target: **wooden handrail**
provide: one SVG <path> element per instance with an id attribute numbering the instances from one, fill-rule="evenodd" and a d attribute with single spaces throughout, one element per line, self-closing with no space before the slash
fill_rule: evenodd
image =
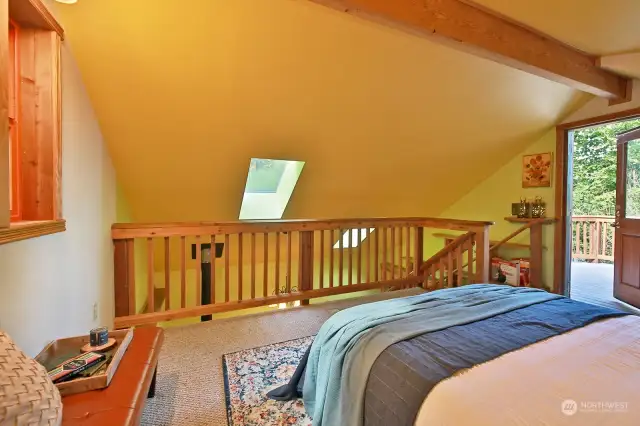
<path id="1" fill-rule="evenodd" d="M 254 232 L 259 233 L 272 232 L 330 230 L 364 228 L 370 228 L 378 226 L 390 226 L 397 227 L 416 226 L 454 230 L 465 230 L 493 225 L 495 222 L 479 221 L 469 221 L 453 219 L 433 218 L 348 218 L 342 219 L 287 220 L 261 220 L 218 222 L 128 223 L 118 223 L 112 225 L 112 236 L 113 240 L 134 238 L 209 235 L 220 235 L 244 232 Z"/>
<path id="2" fill-rule="evenodd" d="M 517 236 L 521 233 L 530 228 L 534 226 L 544 224 L 548 222 L 548 219 L 538 219 L 530 221 L 498 242 L 490 248 L 490 251 L 493 252 L 506 243 Z"/>

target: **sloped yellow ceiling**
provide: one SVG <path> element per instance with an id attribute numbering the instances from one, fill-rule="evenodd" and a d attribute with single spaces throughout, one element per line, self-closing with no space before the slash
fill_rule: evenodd
<path id="1" fill-rule="evenodd" d="M 474 0 L 479 4 L 534 28 L 568 44 L 591 54 L 600 55 L 623 52 L 640 49 L 640 1 L 636 0 L 537 0 L 533 1 L 517 0 Z"/>
<path id="2" fill-rule="evenodd" d="M 300 0 L 192 0 L 188 2 L 161 0 L 82 0 L 75 5 L 58 7 L 68 38 L 82 72 L 120 180 L 136 221 L 215 220 L 237 219 L 250 157 L 303 160 L 307 163 L 285 214 L 285 218 L 367 216 L 436 215 L 551 127 L 558 119 L 589 97 L 567 87 L 397 31 Z"/>

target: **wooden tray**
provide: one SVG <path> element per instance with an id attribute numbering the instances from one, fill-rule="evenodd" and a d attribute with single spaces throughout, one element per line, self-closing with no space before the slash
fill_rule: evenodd
<path id="1" fill-rule="evenodd" d="M 113 331 L 109 332 L 109 337 L 115 338 L 117 343 L 113 351 L 113 357 L 110 362 L 105 373 L 85 378 L 81 377 L 70 381 L 56 384 L 62 396 L 105 388 L 109 385 L 133 337 L 133 329 Z M 48 345 L 34 358 L 49 371 L 68 359 L 80 354 L 82 346 L 89 342 L 89 335 L 55 340 Z"/>

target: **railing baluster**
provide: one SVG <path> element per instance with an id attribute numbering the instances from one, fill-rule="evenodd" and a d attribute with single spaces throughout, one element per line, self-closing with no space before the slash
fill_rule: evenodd
<path id="1" fill-rule="evenodd" d="M 353 235 L 354 229 L 347 230 L 348 239 L 348 243 L 347 247 L 349 248 L 348 256 L 348 285 L 353 285 L 353 256 L 354 252 Z"/>
<path id="2" fill-rule="evenodd" d="M 615 234 L 617 232 L 615 228 L 609 224 L 606 228 L 611 229 L 612 238 L 611 241 L 612 241 L 611 248 L 611 258 L 613 261 L 613 259 L 615 255 L 615 245 L 616 241 Z"/>
<path id="3" fill-rule="evenodd" d="M 292 256 L 292 232 L 287 232 L 287 267 L 286 290 L 287 294 L 291 293 L 292 281 L 292 260 L 291 262 Z"/>
<path id="4" fill-rule="evenodd" d="M 416 276 L 420 275 L 420 269 L 422 265 L 423 260 L 423 238 L 424 232 L 423 228 L 420 226 L 414 228 L 414 242 L 415 246 L 414 250 L 413 261 L 414 266 L 413 268 Z"/>
<path id="5" fill-rule="evenodd" d="M 362 280 L 361 280 L 362 258 L 362 250 L 364 241 L 362 238 L 362 233 L 364 232 L 362 228 L 358 228 L 357 232 L 359 232 L 357 236 L 359 241 L 360 241 L 357 249 L 358 254 L 357 261 L 358 262 L 357 269 L 357 283 L 360 284 Z"/>
<path id="6" fill-rule="evenodd" d="M 403 240 L 403 227 L 398 227 L 399 233 L 399 239 L 398 243 L 399 253 L 398 259 L 399 269 L 399 277 L 397 278 L 403 278 L 403 245 L 404 247 Z"/>
<path id="7" fill-rule="evenodd" d="M 406 253 L 406 270 L 405 277 L 409 277 L 411 273 L 411 269 L 412 265 L 411 260 L 411 229 L 410 227 L 406 227 L 406 236 L 407 234 L 406 243 L 406 249 L 405 247 Z"/>
<path id="8" fill-rule="evenodd" d="M 437 278 L 438 270 L 438 264 L 434 262 L 429 268 L 431 272 L 432 277 L 431 282 L 431 288 L 433 289 L 437 289 L 438 287 L 438 282 Z"/>
<path id="9" fill-rule="evenodd" d="M 216 304 L 216 236 L 211 234 L 210 262 L 210 286 L 211 304 Z"/>
<path id="10" fill-rule="evenodd" d="M 387 270 L 388 266 L 387 261 L 387 228 L 383 226 L 382 243 L 383 267 L 382 268 L 382 281 L 387 281 Z"/>
<path id="11" fill-rule="evenodd" d="M 196 236 L 196 285 L 196 306 L 201 305 L 202 299 L 202 288 L 201 265 L 201 245 L 200 236 Z"/>
<path id="12" fill-rule="evenodd" d="M 325 231 L 320 229 L 320 240 L 319 245 L 320 249 L 319 270 L 319 287 L 320 289 L 324 288 L 324 268 L 325 246 L 325 238 L 324 240 Z"/>
<path id="13" fill-rule="evenodd" d="M 370 228 L 368 227 L 366 228 L 365 229 L 365 237 L 363 243 L 363 244 L 366 243 L 366 281 L 367 283 L 371 282 L 371 242 L 369 236 L 370 238 Z"/>
<path id="14" fill-rule="evenodd" d="M 276 250 L 275 257 L 275 294 L 278 295 L 280 294 L 280 232 L 276 232 L 276 237 L 275 246 Z"/>
<path id="15" fill-rule="evenodd" d="M 449 287 L 455 287 L 454 275 L 453 273 L 454 269 L 453 264 L 453 252 L 449 251 L 447 258 L 447 269 L 448 283 Z"/>
<path id="16" fill-rule="evenodd" d="M 268 264 L 268 236 L 269 234 L 265 232 L 263 235 L 263 258 L 264 262 L 263 269 L 263 297 L 268 297 L 268 275 L 269 271 Z"/>
<path id="17" fill-rule="evenodd" d="M 339 285 L 337 286 L 342 286 L 343 284 L 343 267 L 344 269 L 343 260 L 343 253 L 344 249 L 343 238 L 344 240 L 343 234 L 343 230 L 339 228 L 339 267 L 338 265 L 339 271 L 338 270 L 339 276 Z"/>
<path id="18" fill-rule="evenodd" d="M 225 262 L 225 302 L 230 302 L 230 262 L 229 258 L 230 254 L 230 234 L 226 233 L 225 236 L 224 250 Z"/>
<path id="19" fill-rule="evenodd" d="M 250 239 L 251 247 L 251 279 L 250 277 L 251 283 L 251 299 L 255 299 L 256 295 L 256 246 L 256 234 L 251 232 L 251 241 Z"/>
<path id="20" fill-rule="evenodd" d="M 391 257 L 390 261 L 391 265 L 391 279 L 395 281 L 396 273 L 395 275 L 396 270 L 395 251 L 396 251 L 395 240 L 395 227 L 391 225 L 390 229 L 390 233 Z"/>
<path id="21" fill-rule="evenodd" d="M 181 308 L 185 309 L 186 305 L 186 237 L 181 235 L 181 261 L 180 265 L 181 287 Z"/>
<path id="22" fill-rule="evenodd" d="M 588 256 L 588 222 L 584 221 L 586 222 L 583 222 L 583 248 L 585 256 Z"/>
<path id="23" fill-rule="evenodd" d="M 456 285 L 458 286 L 462 286 L 463 284 L 463 279 L 462 281 L 463 273 L 463 269 L 462 271 L 463 263 L 463 259 L 462 254 L 463 250 L 462 248 L 462 244 L 455 250 L 456 256 L 456 268 L 457 272 L 456 277 L 457 275 Z"/>
<path id="24" fill-rule="evenodd" d="M 444 258 L 440 258 L 438 263 L 439 269 L 440 281 L 439 285 L 440 284 L 439 288 L 444 288 L 448 287 L 448 282 L 446 285 L 445 282 L 445 267 Z"/>
<path id="25" fill-rule="evenodd" d="M 595 226 L 595 243 L 594 241 L 595 248 L 596 262 L 598 262 L 602 255 L 601 251 L 602 223 L 601 219 L 598 219 L 594 222 Z"/>
<path id="26" fill-rule="evenodd" d="M 329 242 L 329 284 L 330 288 L 334 288 L 334 248 L 335 230 L 329 230 L 330 235 Z"/>
<path id="27" fill-rule="evenodd" d="M 474 260 L 473 245 L 474 239 L 470 237 L 467 241 L 468 261 L 467 268 L 468 284 L 475 283 L 474 264 Z"/>
<path id="28" fill-rule="evenodd" d="M 243 298 L 243 241 L 244 237 L 242 233 L 237 233 L 238 245 L 238 259 L 237 282 L 237 300 L 242 302 Z"/>
<path id="29" fill-rule="evenodd" d="M 170 258 L 169 237 L 164 237 L 164 247 L 165 257 L 164 262 L 165 296 L 165 310 L 169 310 L 171 305 L 170 300 L 171 295 L 170 286 L 170 270 L 171 272 Z"/>
<path id="30" fill-rule="evenodd" d="M 374 269 L 373 267 L 374 273 L 374 277 L 375 282 L 379 282 L 379 240 L 380 228 L 375 228 L 374 231 Z"/>
<path id="31" fill-rule="evenodd" d="M 589 240 L 590 256 L 591 257 L 595 260 L 597 259 L 597 251 L 595 248 L 596 235 L 595 228 L 595 222 L 591 221 L 589 223 L 589 232 L 590 236 Z"/>
<path id="32" fill-rule="evenodd" d="M 154 253 L 153 238 L 147 238 L 147 289 L 148 293 L 147 302 L 147 313 L 151 313 L 155 311 L 155 301 L 154 272 Z"/>

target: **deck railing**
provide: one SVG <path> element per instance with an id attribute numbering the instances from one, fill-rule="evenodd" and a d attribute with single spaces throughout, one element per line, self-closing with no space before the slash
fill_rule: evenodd
<path id="1" fill-rule="evenodd" d="M 468 282 L 487 282 L 490 268 L 488 230 L 492 223 L 485 222 L 424 218 L 388 218 L 374 219 L 255 221 L 208 223 L 114 224 L 111 229 L 114 246 L 116 328 L 124 327 L 296 301 L 307 303 L 309 299 L 373 289 L 450 286 L 461 282 L 446 282 L 445 277 L 453 277 L 454 266 L 461 265 L 462 252 L 467 251 Z M 448 229 L 466 232 L 449 251 L 438 253 L 425 263 L 424 228 Z"/>
<path id="2" fill-rule="evenodd" d="M 572 258 L 589 261 L 596 263 L 600 261 L 613 261 L 614 257 L 615 239 L 614 217 L 612 216 L 572 216 Z"/>

